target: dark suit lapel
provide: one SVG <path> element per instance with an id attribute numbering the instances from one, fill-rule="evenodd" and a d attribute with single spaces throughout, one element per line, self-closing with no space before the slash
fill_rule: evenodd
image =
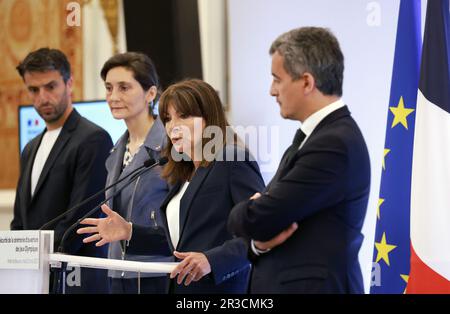
<path id="1" fill-rule="evenodd" d="M 214 162 L 212 162 L 206 167 L 199 167 L 196 171 L 185 193 L 181 199 L 180 204 L 180 237 L 178 243 L 179 248 L 182 239 L 185 226 L 191 207 L 191 204 L 207 176 L 211 170 L 213 166 Z"/>
<path id="2" fill-rule="evenodd" d="M 32 199 L 31 194 L 31 177 L 33 164 L 37 153 L 38 148 L 42 140 L 43 135 L 45 131 L 39 135 L 33 143 L 30 149 L 29 155 L 27 157 L 26 164 L 24 169 L 24 173 L 22 174 L 24 191 L 19 196 L 21 199 L 21 213 L 24 221 L 27 222 L 27 209 L 28 209 Z M 24 228 L 26 228 L 27 223 L 24 223 Z"/>
<path id="3" fill-rule="evenodd" d="M 75 129 L 81 117 L 74 108 L 71 114 L 70 114 L 61 131 L 45 163 L 40 176 L 37 184 L 35 190 L 34 194 L 31 200 L 32 201 L 38 193 L 44 182 L 50 170 L 57 159 L 62 150 L 70 139 L 72 131 Z"/>
<path id="4" fill-rule="evenodd" d="M 160 207 L 161 209 L 162 220 L 164 225 L 163 226 L 166 233 L 169 245 L 172 251 L 176 250 L 175 249 L 172 244 L 171 238 L 168 226 L 166 211 L 167 210 L 167 206 L 171 199 L 179 192 L 182 185 L 182 183 L 177 183 L 170 189 L 167 195 L 163 201 Z"/>
<path id="5" fill-rule="evenodd" d="M 34 194 L 32 198 L 33 199 L 39 192 L 39 191 L 43 184 L 50 170 L 57 159 L 58 156 L 70 138 L 70 134 L 66 133 L 68 132 L 62 132 L 65 130 L 61 130 L 61 132 L 52 149 L 45 163 L 37 183 Z"/>
<path id="6" fill-rule="evenodd" d="M 333 122 L 344 117 L 350 116 L 350 113 L 347 106 L 344 106 L 332 112 L 323 119 L 316 127 L 310 135 L 306 140 L 301 149 L 300 148 L 296 154 L 297 156 L 301 153 L 303 148 L 307 147 L 309 141 L 313 139 L 316 135 L 316 134 L 320 133 L 321 129 Z M 293 165 L 296 162 L 297 158 L 296 156 L 289 161 L 284 169 L 291 169 Z M 285 174 L 284 172 L 283 175 Z"/>
<path id="7" fill-rule="evenodd" d="M 338 119 L 348 116 L 350 116 L 350 112 L 347 106 L 344 106 L 332 112 L 323 119 L 316 127 L 310 135 L 306 140 L 301 149 L 299 149 L 296 155 L 300 154 L 303 148 L 307 146 L 309 141 L 314 138 L 315 134 L 317 134 L 322 128 Z M 276 182 L 282 177 L 290 170 L 297 159 L 296 157 L 290 159 L 290 161 L 283 165 L 280 164 L 279 168 L 277 169 L 276 173 L 273 178 L 269 183 L 264 191 L 267 192 L 272 184 Z M 286 150 L 283 156 L 282 161 L 287 151 L 287 150 Z"/>
<path id="8" fill-rule="evenodd" d="M 180 182 L 178 183 L 177 183 L 173 186 L 172 186 L 162 203 L 160 207 L 165 216 L 165 214 L 167 207 L 167 206 L 170 201 L 179 191 L 182 185 L 182 183 Z"/>
<path id="9" fill-rule="evenodd" d="M 313 131 L 309 138 L 313 137 L 315 133 L 317 133 L 323 127 L 333 122 L 338 119 L 348 116 L 350 116 L 350 112 L 347 106 L 344 106 L 332 112 L 323 119 L 316 127 Z M 306 144 L 308 142 L 305 142 L 305 146 Z"/>
<path id="10" fill-rule="evenodd" d="M 275 174 L 272 178 L 271 180 L 265 188 L 263 192 L 263 193 L 267 192 L 270 188 L 273 182 L 277 182 L 282 172 L 285 167 L 285 164 L 283 167 L 283 160 L 285 159 L 286 155 L 288 152 L 289 148 L 287 148 L 282 157 L 280 160 L 280 163 L 278 168 Z"/>

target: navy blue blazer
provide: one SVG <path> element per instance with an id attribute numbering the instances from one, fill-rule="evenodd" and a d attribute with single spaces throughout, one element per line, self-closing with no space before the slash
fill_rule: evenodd
<path id="1" fill-rule="evenodd" d="M 366 212 L 370 183 L 370 163 L 365 141 L 356 123 L 351 117 L 346 106 L 333 112 L 322 120 L 289 163 L 280 168 L 268 188 L 259 199 L 252 201 L 244 201 L 234 206 L 229 219 L 229 229 L 233 234 L 251 239 L 265 241 L 271 239 L 294 222 L 298 222 L 298 229 L 286 242 L 266 253 L 254 258 L 254 268 L 251 281 L 251 293 L 363 293 L 363 281 L 358 259 L 358 254 L 363 238 L 361 230 Z"/>
<path id="2" fill-rule="evenodd" d="M 133 237 L 130 242 L 129 251 L 134 250 L 138 252 L 153 250 L 166 250 L 170 255 L 175 250 L 182 252 L 203 252 L 207 257 L 212 269 L 211 273 L 197 282 L 193 282 L 188 286 L 177 284 L 174 279 L 171 283 L 171 293 L 196 293 L 200 294 L 213 293 L 247 293 L 250 265 L 247 255 L 248 247 L 247 242 L 241 238 L 234 238 L 227 230 L 227 221 L 231 208 L 240 201 L 245 200 L 265 187 L 257 163 L 250 160 L 249 154 L 238 148 L 238 154 L 245 157 L 243 161 L 213 161 L 206 167 L 198 168 L 181 200 L 180 207 L 180 237 L 176 249 L 169 240 L 169 247 L 164 247 L 161 228 L 145 228 L 141 226 L 133 225 Z M 163 231 L 168 230 L 165 212 L 168 203 L 178 192 L 183 183 L 179 182 L 173 188 L 161 206 L 164 219 Z M 227 147 L 226 152 L 230 153 L 235 147 Z M 166 232 L 166 237 L 170 239 L 170 235 Z M 159 233 L 159 240 L 154 236 Z"/>
<path id="3" fill-rule="evenodd" d="M 167 195 L 169 188 L 167 182 L 160 177 L 162 166 L 157 166 L 143 174 L 133 183 L 124 188 L 119 194 L 109 201 L 108 206 L 118 213 L 128 221 L 145 226 L 151 226 L 162 223 L 160 211 L 161 204 Z M 129 134 L 127 130 L 120 138 L 112 150 L 110 155 L 106 161 L 106 167 L 108 174 L 106 184 L 107 186 L 122 178 L 141 166 L 144 162 L 150 158 L 157 160 L 161 157 L 161 152 L 167 143 L 167 138 L 164 126 L 159 118 L 157 118 L 148 133 L 143 145 L 135 155 L 132 160 L 122 171 L 123 159 Z M 121 259 L 137 261 L 156 262 L 168 261 L 168 256 L 146 255 L 137 255 L 129 254 L 124 245 L 125 255 L 122 257 L 122 246 L 120 242 L 114 242 L 109 245 L 108 257 L 112 259 Z M 108 275 L 115 278 L 135 278 L 139 275 L 135 272 L 125 272 L 109 270 Z M 127 180 L 106 192 L 106 198 L 110 197 L 128 181 Z M 140 277 L 148 277 L 163 276 L 166 274 L 157 274 L 143 273 Z"/>

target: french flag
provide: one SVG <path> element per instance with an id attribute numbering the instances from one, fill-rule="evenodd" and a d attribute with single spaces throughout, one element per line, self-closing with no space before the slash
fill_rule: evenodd
<path id="1" fill-rule="evenodd" d="M 410 217 L 411 259 L 409 278 L 406 289 L 406 293 L 450 293 L 450 58 L 450 49 L 449 0 L 428 0 L 423 44 L 419 86 L 417 98 L 411 183 L 411 213 Z"/>

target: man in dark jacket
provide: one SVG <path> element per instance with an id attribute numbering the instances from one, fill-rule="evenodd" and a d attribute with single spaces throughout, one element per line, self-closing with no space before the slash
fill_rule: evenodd
<path id="1" fill-rule="evenodd" d="M 370 163 L 367 148 L 361 132 L 341 98 L 343 81 L 344 59 L 337 40 L 327 29 L 313 27 L 304 27 L 282 34 L 271 46 L 273 80 L 270 92 L 276 98 L 283 118 L 302 122 L 292 144 L 285 153 L 274 177 L 264 192 L 255 194 L 251 199 L 237 204 L 230 213 L 229 228 L 235 235 L 249 238 L 254 267 L 251 282 L 251 293 L 363 293 L 363 282 L 358 257 L 363 237 L 361 233 L 369 195 L 370 179 Z"/>
<path id="2" fill-rule="evenodd" d="M 14 217 L 11 223 L 11 230 L 24 230 L 39 229 L 46 223 L 104 187 L 106 178 L 105 161 L 112 146 L 111 138 L 106 131 L 82 117 L 73 108 L 71 98 L 73 80 L 71 74 L 70 65 L 66 57 L 60 50 L 43 48 L 30 53 L 17 68 L 26 86 L 35 108 L 46 124 L 46 129 L 39 135 L 27 144 L 21 156 L 21 172 L 17 188 L 14 209 Z M 105 271 L 88 269 L 75 269 L 66 293 L 84 293 L 107 292 L 108 285 Z M 50 227 L 54 230 L 54 248 L 58 248 L 65 230 L 105 196 L 101 196 L 85 206 L 67 215 Z M 92 245 L 84 245 L 80 237 L 74 233 L 65 241 L 64 252 L 71 254 L 98 257 L 106 257 L 106 248 L 97 248 Z"/>

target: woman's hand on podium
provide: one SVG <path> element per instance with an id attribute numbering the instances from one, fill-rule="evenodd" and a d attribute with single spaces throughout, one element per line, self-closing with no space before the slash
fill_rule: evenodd
<path id="1" fill-rule="evenodd" d="M 84 227 L 77 230 L 77 234 L 93 234 L 83 240 L 84 243 L 89 243 L 94 241 L 98 241 L 95 245 L 98 247 L 111 242 L 122 240 L 130 240 L 132 231 L 132 225 L 106 205 L 105 204 L 101 206 L 102 211 L 108 216 L 105 218 L 88 218 L 81 221 L 80 224 L 87 225 L 92 225 L 89 227 Z"/>
<path id="2" fill-rule="evenodd" d="M 205 254 L 200 252 L 180 252 L 174 251 L 174 256 L 181 260 L 182 260 L 174 269 L 171 273 L 170 278 L 172 279 L 178 276 L 177 281 L 178 285 L 182 284 L 183 280 L 185 285 L 188 286 L 192 282 L 198 281 L 203 277 L 211 272 L 211 266 Z"/>

